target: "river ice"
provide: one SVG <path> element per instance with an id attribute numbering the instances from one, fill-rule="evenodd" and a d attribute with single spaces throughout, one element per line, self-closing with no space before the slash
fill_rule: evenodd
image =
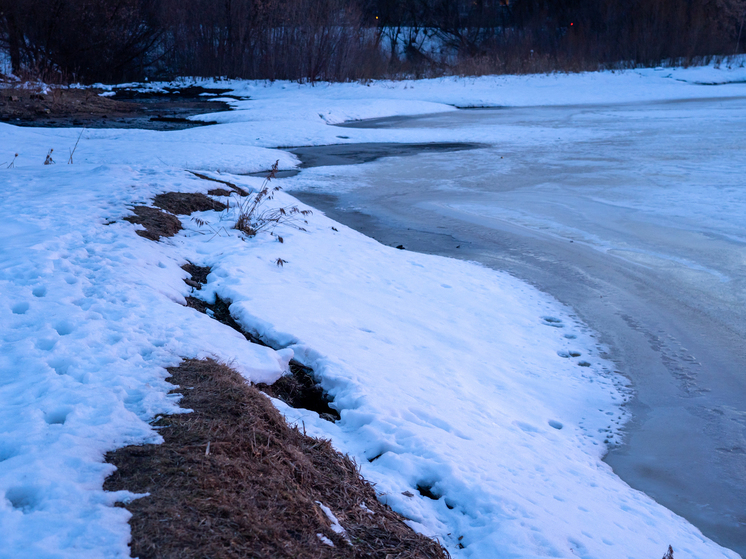
<path id="1" fill-rule="evenodd" d="M 573 307 L 610 344 L 610 356 L 634 384 L 637 394 L 627 444 L 606 458 L 621 477 L 686 517 L 723 544 L 746 554 L 746 352 L 742 343 L 746 336 L 746 100 L 737 98 L 624 104 L 477 110 L 355 124 L 380 129 L 451 130 L 459 140 L 485 140 L 491 128 L 499 131 L 492 146 L 475 150 L 390 158 L 356 168 L 328 167 L 306 172 L 294 179 L 307 202 L 327 209 L 328 214 L 385 242 L 427 252 L 474 260 L 514 273 Z M 316 195 L 320 191 L 337 194 L 332 198 Z"/>

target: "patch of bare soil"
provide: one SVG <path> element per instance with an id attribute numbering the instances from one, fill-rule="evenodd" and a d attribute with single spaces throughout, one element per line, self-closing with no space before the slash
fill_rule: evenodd
<path id="1" fill-rule="evenodd" d="M 136 216 L 129 216 L 124 218 L 124 220 L 134 224 L 141 224 L 145 229 L 136 231 L 137 234 L 143 237 L 157 242 L 162 237 L 172 237 L 182 229 L 181 221 L 175 216 L 171 214 L 152 207 L 144 206 L 135 206 L 132 210 Z"/>
<path id="2" fill-rule="evenodd" d="M 17 119 L 38 121 L 43 126 L 47 120 L 62 119 L 80 119 L 91 120 L 131 114 L 133 110 L 132 104 L 113 100 L 99 95 L 102 90 L 86 89 L 66 89 L 58 88 L 52 89 L 50 93 L 44 94 L 24 89 L 15 88 L 11 89 L 0 89 L 0 121 L 12 121 Z"/>
<path id="3" fill-rule="evenodd" d="M 191 278 L 184 278 L 186 284 L 200 291 L 203 284 L 207 283 L 207 277 L 211 272 L 211 268 L 207 266 L 198 266 L 189 261 L 181 268 L 190 274 Z M 203 309 L 201 312 L 205 312 Z"/>
<path id="4" fill-rule="evenodd" d="M 190 215 L 194 212 L 199 211 L 210 211 L 208 210 L 222 211 L 226 209 L 226 205 L 218 201 L 212 199 L 201 193 L 168 192 L 156 195 L 153 202 L 155 206 L 176 215 Z"/>
<path id="5" fill-rule="evenodd" d="M 76 89 L 54 86 L 46 93 L 15 87 L 0 88 L 0 121 L 23 126 L 109 128 L 143 128 L 161 130 L 173 130 L 205 125 L 210 123 L 187 120 L 187 116 L 229 109 L 227 104 L 200 98 L 198 92 L 177 92 L 156 98 L 139 95 L 128 95 L 126 91 L 117 91 L 115 97 L 101 97 L 103 90 L 94 88 Z M 196 88 L 203 92 L 212 90 Z"/>
<path id="6" fill-rule="evenodd" d="M 289 365 L 291 374 L 283 376 L 272 385 L 264 384 L 257 384 L 256 387 L 263 392 L 282 401 L 291 407 L 310 410 L 319 414 L 321 418 L 334 423 L 341 418 L 339 412 L 330 405 L 333 401 L 316 381 L 312 369 L 292 359 Z"/>
<path id="7" fill-rule="evenodd" d="M 181 406 L 194 412 L 162 417 L 156 423 L 165 443 L 125 448 L 107 454 L 107 460 L 118 468 L 106 481 L 105 490 L 124 490 L 150 494 L 125 505 L 132 514 L 132 557 L 168 559 L 281 558 L 317 559 L 334 558 L 447 558 L 448 554 L 439 544 L 413 532 L 396 513 L 378 501 L 373 487 L 362 478 L 353 460 L 335 451 L 329 442 L 311 438 L 288 425 L 266 396 L 247 384 L 236 371 L 212 361 L 188 360 L 169 370 L 176 392 L 182 394 Z M 347 533 L 337 533 L 318 502 L 329 507 Z"/>
<path id="8" fill-rule="evenodd" d="M 228 206 L 201 193 L 166 192 L 155 196 L 153 203 L 157 208 L 145 206 L 135 206 L 132 210 L 136 216 L 125 217 L 124 220 L 135 224 L 142 224 L 145 230 L 136 230 L 137 234 L 148 239 L 157 241 L 162 237 L 172 237 L 183 228 L 177 215 L 191 215 L 194 211 L 224 210 Z"/>

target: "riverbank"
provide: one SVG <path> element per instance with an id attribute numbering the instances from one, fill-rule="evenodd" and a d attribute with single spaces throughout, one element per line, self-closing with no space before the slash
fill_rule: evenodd
<path id="1" fill-rule="evenodd" d="M 230 362 L 248 381 L 271 383 L 283 374 L 291 357 L 313 370 L 341 418 L 334 423 L 313 412 L 274 401 L 286 418 L 356 459 L 382 499 L 419 531 L 440 539 L 453 556 L 560 556 L 651 557 L 673 545 L 677 557 L 737 557 L 703 537 L 693 526 L 622 482 L 601 459 L 620 438 L 631 393 L 589 328 L 566 306 L 513 277 L 475 264 L 385 247 L 316 212 L 255 237 L 243 237 L 231 228 L 237 215 L 208 210 L 180 220 L 184 231 L 158 244 L 137 234 L 128 207 L 149 206 L 155 195 L 170 191 L 204 193 L 221 186 L 184 169 L 249 190 L 261 188 L 261 179 L 240 175 L 270 168 L 276 159 L 285 170 L 299 166 L 296 157 L 265 146 L 382 141 L 433 142 L 451 132 L 342 129 L 327 124 L 350 117 L 454 110 L 418 94 L 419 84 L 340 85 L 321 88 L 278 84 L 233 84 L 236 95 L 253 97 L 250 101 L 229 100 L 235 112 L 204 116 L 225 124 L 173 132 L 86 130 L 73 165 L 41 165 L 48 150 L 63 151 L 81 132 L 0 126 L 3 143 L 21 154 L 10 169 L 3 169 L 3 286 L 10 295 L 3 308 L 2 397 L 13 404 L 0 418 L 6 430 L 0 480 L 6 499 L 2 513 L 3 540 L 21 557 L 53 551 L 60 556 L 127 556 L 127 513 L 111 504 L 134 496 L 102 492 L 103 479 L 113 470 L 102 461 L 103 453 L 125 445 L 160 441 L 150 423 L 156 415 L 177 412 L 165 371 L 185 358 L 217 357 Z M 211 303 L 216 295 L 230 303 L 230 314 L 241 327 L 279 351 L 251 343 L 230 328 L 187 305 L 187 296 Z M 212 270 L 198 295 L 183 280 L 186 261 Z M 312 210 L 279 190 L 267 208 Z M 498 105 L 501 80 L 480 82 Z M 461 81 L 441 95 L 475 94 Z M 566 77 L 614 84 L 614 76 Z M 538 84 L 561 84 L 562 76 L 538 77 Z M 693 97 L 697 88 L 672 82 L 671 86 Z M 33 539 L 43 525 L 47 539 Z M 496 134 L 483 130 L 477 143 Z"/>

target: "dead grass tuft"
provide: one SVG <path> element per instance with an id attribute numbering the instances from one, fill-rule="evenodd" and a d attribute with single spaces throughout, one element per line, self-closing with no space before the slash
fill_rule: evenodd
<path id="1" fill-rule="evenodd" d="M 272 231 L 278 225 L 282 223 L 288 224 L 300 230 L 305 231 L 298 221 L 302 221 L 307 224 L 304 218 L 311 214 L 311 210 L 301 210 L 295 206 L 275 208 L 263 208 L 264 204 L 273 199 L 275 193 L 282 188 L 278 187 L 270 187 L 270 181 L 276 177 L 279 164 L 279 159 L 274 164 L 265 178 L 260 190 L 238 202 L 238 216 L 234 228 L 251 237 L 264 230 Z M 281 266 L 286 262 L 279 258 L 276 265 Z"/>
<path id="2" fill-rule="evenodd" d="M 162 237 L 172 237 L 182 229 L 181 222 L 176 216 L 148 206 L 135 206 L 132 210 L 136 215 L 125 217 L 124 220 L 134 224 L 141 224 L 145 229 L 136 231 L 137 234 L 143 237 L 157 242 Z"/>
<path id="3" fill-rule="evenodd" d="M 213 361 L 188 360 L 169 370 L 184 408 L 193 409 L 192 413 L 161 417 L 156 424 L 164 438 L 164 444 L 123 448 L 106 456 L 119 469 L 106 480 L 105 490 L 127 490 L 150 495 L 125 505 L 132 514 L 132 557 L 168 559 L 286 558 L 444 558 L 449 556 L 439 544 L 413 532 L 397 514 L 379 502 L 371 485 L 362 479 L 353 460 L 335 451 L 329 442 L 308 437 L 295 428 L 289 427 L 270 401 L 236 372 Z M 345 529 L 349 543 L 333 529 L 317 502 L 329 507 Z M 322 543 L 320 535 L 334 543 L 334 548 Z"/>
<path id="4" fill-rule="evenodd" d="M 233 193 L 232 192 L 225 189 L 219 188 L 215 188 L 217 189 L 212 189 L 208 191 L 208 195 L 213 196 L 227 197 L 231 195 Z"/>
<path id="5" fill-rule="evenodd" d="M 227 206 L 220 202 L 212 199 L 201 193 L 168 192 L 156 195 L 153 201 L 154 205 L 164 210 L 177 215 L 190 215 L 195 212 L 207 211 L 211 210 L 220 211 L 226 210 Z"/>

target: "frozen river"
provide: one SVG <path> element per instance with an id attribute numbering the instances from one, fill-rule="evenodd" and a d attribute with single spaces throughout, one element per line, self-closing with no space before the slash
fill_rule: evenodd
<path id="1" fill-rule="evenodd" d="M 468 110 L 414 118 L 383 119 L 354 125 L 382 130 L 425 129 L 440 139 L 446 131 L 457 141 L 483 144 L 468 150 L 433 151 L 353 165 L 312 167 L 284 184 L 301 199 L 381 242 L 413 250 L 473 260 L 518 276 L 567 304 L 597 332 L 609 355 L 637 391 L 625 443 L 613 449 L 606 460 L 623 479 L 695 524 L 709 537 L 746 557 L 746 210 L 746 98 L 602 106 L 575 106 Z M 296 151 L 302 159 L 324 165 L 324 148 Z"/>

